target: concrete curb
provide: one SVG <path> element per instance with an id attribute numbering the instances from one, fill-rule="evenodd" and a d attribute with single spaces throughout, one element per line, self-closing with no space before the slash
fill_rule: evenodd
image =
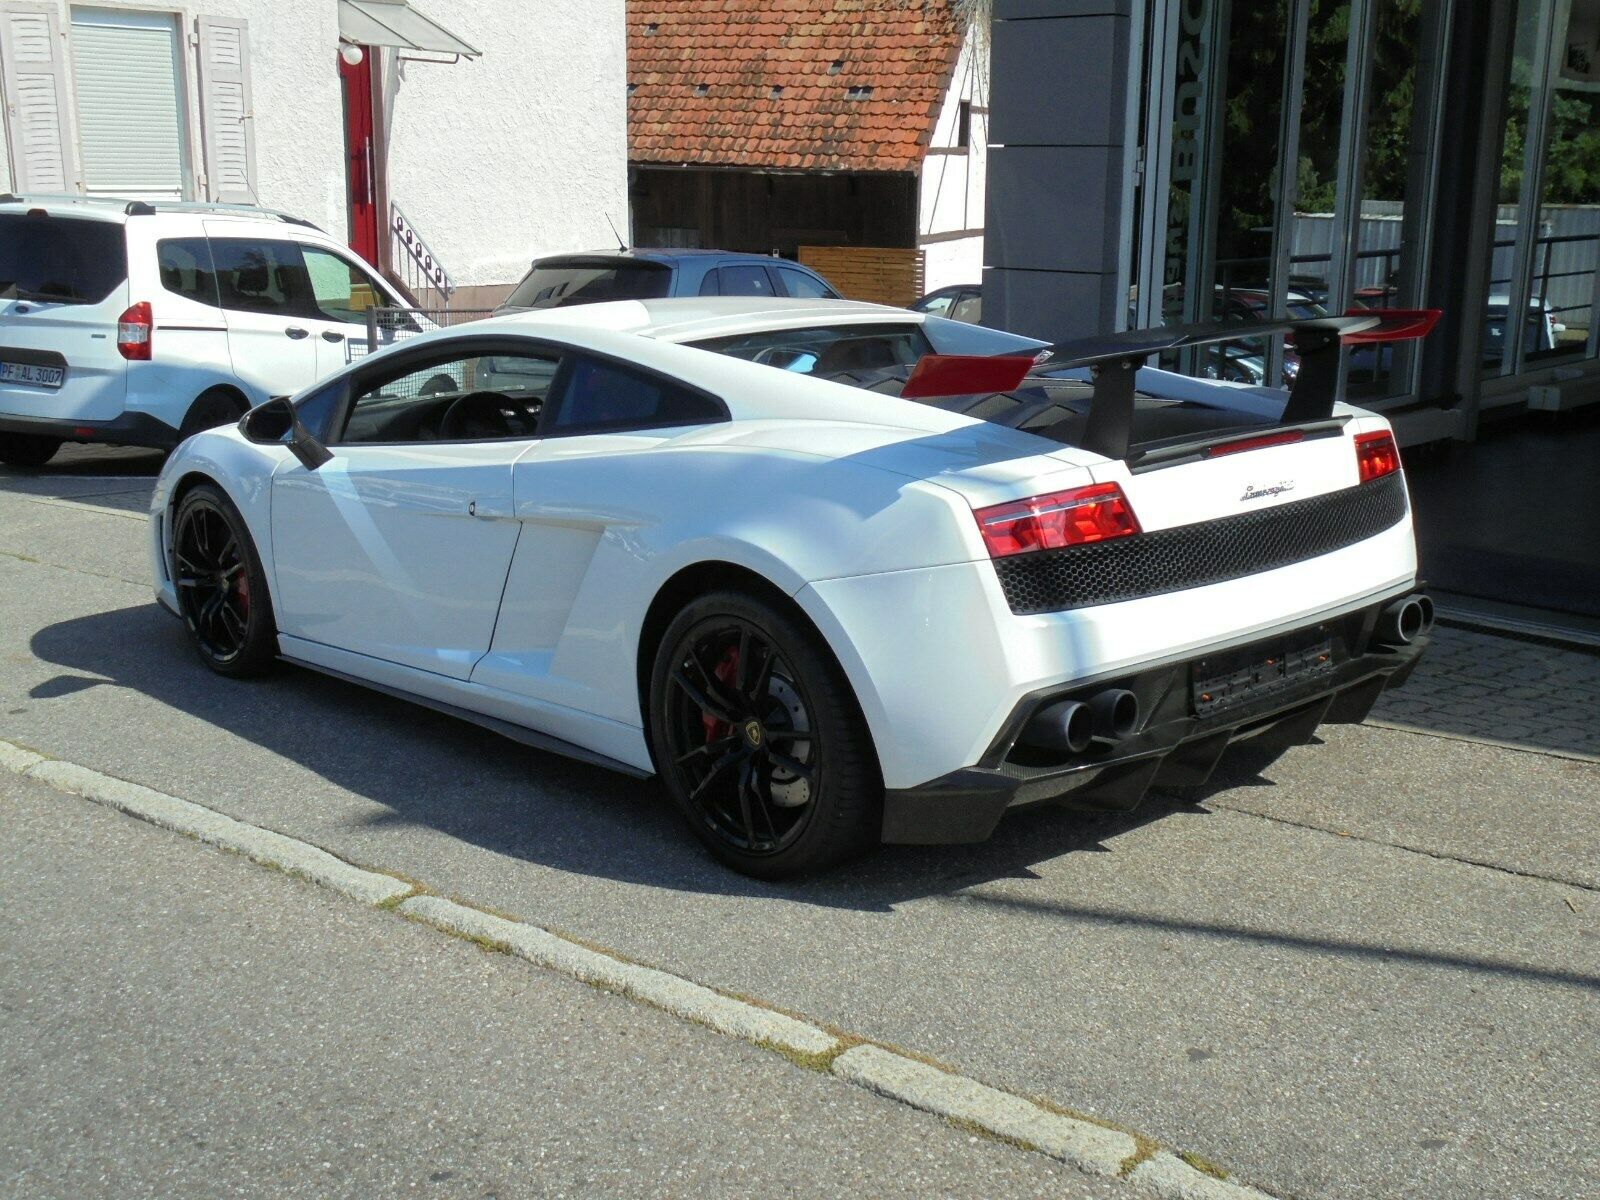
<path id="1" fill-rule="evenodd" d="M 369 905 L 390 902 L 414 892 L 414 888 L 390 876 L 358 868 L 306 843 L 229 818 L 204 807 L 70 763 L 33 756 L 38 760 L 19 769 L 11 760 L 4 763 L 22 775 L 132 815 L 150 823 L 242 855 L 258 863 L 302 877 Z"/>
<path id="2" fill-rule="evenodd" d="M 1128 1176 L 1130 1181 L 1148 1188 L 1164 1200 L 1273 1200 L 1267 1194 L 1256 1189 L 1204 1173 L 1169 1151 L 1159 1151 L 1137 1166 Z"/>
<path id="3" fill-rule="evenodd" d="M 1123 1163 L 1137 1154 L 1140 1146 L 1132 1135 L 1054 1112 L 1022 1098 L 872 1045 L 860 1045 L 846 1051 L 833 1062 L 833 1074 L 873 1091 L 934 1114 L 975 1125 L 992 1134 L 1039 1151 L 1093 1175 L 1112 1179 L 1119 1175 Z"/>
<path id="4" fill-rule="evenodd" d="M 749 1003 L 736 1000 L 670 973 L 626 962 L 576 944 L 537 927 L 507 919 L 434 896 L 416 896 L 398 906 L 403 915 L 449 932 L 485 941 L 536 964 L 651 1005 L 724 1034 L 810 1058 L 833 1054 L 842 1046 L 838 1039 L 817 1027 Z"/>
<path id="5" fill-rule="evenodd" d="M 1208 1174 L 1145 1138 L 1089 1121 L 848 1035 L 842 1037 L 807 1022 L 719 992 L 666 971 L 629 962 L 534 926 L 428 894 L 394 877 L 357 867 L 308 843 L 225 816 L 206 807 L 0 740 L 0 768 L 322 885 L 366 904 L 393 906 L 407 919 L 489 946 L 581 982 L 609 990 L 723 1034 L 781 1053 L 801 1066 L 824 1071 L 843 1081 L 1104 1178 L 1122 1178 L 1163 1200 L 1273 1200 L 1270 1194 Z"/>

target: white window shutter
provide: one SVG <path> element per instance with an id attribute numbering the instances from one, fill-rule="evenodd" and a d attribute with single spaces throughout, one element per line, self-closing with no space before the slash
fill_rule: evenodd
<path id="1" fill-rule="evenodd" d="M 198 46 L 200 93 L 208 200 L 229 203 L 258 203 L 247 20 L 205 17 L 198 19 Z"/>
<path id="2" fill-rule="evenodd" d="M 19 192 L 71 192 L 79 190 L 68 96 L 66 54 L 55 5 L 6 0 L 0 3 L 0 73 L 3 77 L 5 112 L 15 186 Z"/>

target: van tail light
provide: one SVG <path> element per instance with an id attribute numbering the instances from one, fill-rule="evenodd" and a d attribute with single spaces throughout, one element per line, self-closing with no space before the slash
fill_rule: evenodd
<path id="1" fill-rule="evenodd" d="M 118 319 L 117 330 L 117 348 L 122 357 L 130 361 L 149 361 L 152 356 L 153 315 L 150 303 L 142 301 L 129 306 Z"/>
<path id="2" fill-rule="evenodd" d="M 1401 466 L 1399 453 L 1391 433 L 1386 431 L 1357 434 L 1354 440 L 1360 481 L 1364 483 L 1397 472 Z"/>
<path id="3" fill-rule="evenodd" d="M 1119 485 L 1113 482 L 1062 491 L 978 509 L 975 514 L 983 540 L 992 558 L 1000 558 L 1037 550 L 1054 549 L 1109 540 L 1140 533 L 1139 524 Z"/>

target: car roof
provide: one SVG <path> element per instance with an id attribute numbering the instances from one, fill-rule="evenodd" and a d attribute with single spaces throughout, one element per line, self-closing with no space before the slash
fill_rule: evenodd
<path id="1" fill-rule="evenodd" d="M 26 212 L 42 209 L 48 216 L 84 218 L 122 224 L 135 217 L 166 216 L 224 217 L 271 221 L 295 225 L 322 233 L 321 229 L 309 221 L 289 213 L 251 205 L 197 202 L 151 201 L 121 197 L 33 193 L 20 195 L 0 193 L 0 212 Z"/>
<path id="2" fill-rule="evenodd" d="M 616 248 L 545 255 L 533 261 L 533 267 L 557 265 L 564 262 L 583 260 L 635 260 L 668 264 L 678 260 L 756 262 L 770 262 L 781 265 L 804 266 L 791 260 L 776 258 L 770 255 L 702 248 L 663 248 L 636 247 L 623 249 Z"/>
<path id="3" fill-rule="evenodd" d="M 492 318 L 493 322 L 532 326 L 551 325 L 594 328 L 675 342 L 787 328 L 848 324 L 920 324 L 924 315 L 897 307 L 853 301 L 750 297 L 691 297 L 674 299 L 626 300 L 536 310 Z"/>

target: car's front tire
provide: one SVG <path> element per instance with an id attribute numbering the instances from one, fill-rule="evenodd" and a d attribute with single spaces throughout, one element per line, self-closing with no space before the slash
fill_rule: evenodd
<path id="1" fill-rule="evenodd" d="M 744 874 L 771 880 L 826 868 L 875 847 L 881 830 L 883 785 L 867 727 L 841 669 L 815 632 L 795 615 L 751 594 L 722 590 L 693 600 L 672 620 L 661 641 L 650 679 L 649 712 L 653 752 L 666 789 L 697 835 L 718 859 Z"/>
<path id="2" fill-rule="evenodd" d="M 32 434 L 0 433 L 0 463 L 18 468 L 37 468 L 46 464 L 57 452 L 63 444 L 61 440 Z"/>
<path id="3" fill-rule="evenodd" d="M 240 678 L 262 673 L 274 663 L 277 650 L 276 629 L 264 571 L 241 513 L 217 486 L 199 483 L 184 495 L 173 516 L 172 565 L 180 609 L 192 641 L 205 664 L 219 674 Z"/>

